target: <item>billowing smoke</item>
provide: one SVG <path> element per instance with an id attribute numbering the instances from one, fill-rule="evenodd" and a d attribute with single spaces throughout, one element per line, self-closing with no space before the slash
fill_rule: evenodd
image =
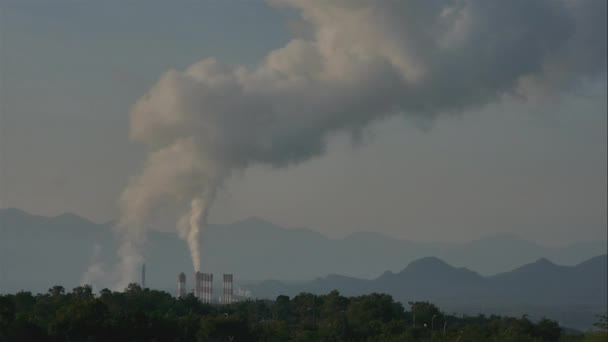
<path id="1" fill-rule="evenodd" d="M 134 279 L 141 256 L 146 228 L 161 215 L 174 217 L 179 236 L 188 242 L 195 270 L 200 269 L 200 236 L 215 196 L 231 173 L 259 163 L 280 167 L 307 160 L 323 153 L 328 136 L 338 131 L 357 132 L 373 121 L 391 115 L 413 115 L 431 119 L 439 115 L 455 113 L 510 96 L 523 98 L 566 90 L 585 80 L 606 77 L 606 1 L 602 0 L 425 0 L 413 1 L 315 0 L 271 1 L 274 6 L 287 6 L 300 12 L 297 35 L 283 47 L 270 52 L 256 67 L 229 65 L 214 59 L 205 59 L 182 71 L 170 70 L 135 104 L 130 113 L 132 139 L 149 147 L 149 154 L 142 173 L 131 180 L 121 199 L 122 217 L 117 227 L 122 239 L 121 255 L 124 279 Z"/>

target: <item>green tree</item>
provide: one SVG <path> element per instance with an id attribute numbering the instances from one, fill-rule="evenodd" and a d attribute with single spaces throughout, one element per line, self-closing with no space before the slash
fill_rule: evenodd
<path id="1" fill-rule="evenodd" d="M 605 314 L 601 315 L 597 315 L 597 322 L 594 323 L 593 326 L 603 331 L 608 331 L 608 314 Z"/>
<path id="2" fill-rule="evenodd" d="M 7 296 L 0 296 L 0 341 L 9 341 L 9 331 L 15 319 L 16 308 L 14 302 L 11 297 Z"/>
<path id="3" fill-rule="evenodd" d="M 61 296 L 65 294 L 65 288 L 62 286 L 56 285 L 49 289 L 48 292 L 51 296 L 56 297 L 57 297 Z"/>
<path id="4" fill-rule="evenodd" d="M 81 300 L 89 300 L 94 298 L 92 287 L 89 285 L 85 285 L 83 286 L 79 286 L 75 288 L 72 290 L 72 294 L 76 299 Z"/>
<path id="5" fill-rule="evenodd" d="M 281 321 L 287 321 L 291 318 L 292 314 L 290 298 L 287 296 L 281 295 L 276 298 L 274 303 L 272 311 L 274 319 Z"/>
<path id="6" fill-rule="evenodd" d="M 67 341 L 104 341 L 108 339 L 107 320 L 109 313 L 107 308 L 102 301 L 95 299 L 88 299 L 84 300 L 78 299 L 73 301 L 71 305 L 60 308 L 57 312 L 55 317 L 49 324 L 49 334 L 57 339 Z"/>
<path id="7" fill-rule="evenodd" d="M 535 332 L 532 336 L 539 338 L 543 341 L 557 341 L 562 333 L 562 329 L 556 321 L 544 318 L 536 324 Z"/>
<path id="8" fill-rule="evenodd" d="M 347 340 L 349 333 L 348 319 L 346 313 L 348 308 L 349 302 L 348 298 L 341 296 L 337 290 L 334 290 L 324 297 L 323 304 L 320 308 L 319 331 L 320 338 L 335 341 Z"/>
<path id="9" fill-rule="evenodd" d="M 557 322 L 547 319 L 533 322 L 526 316 L 519 318 L 480 315 L 464 317 L 443 314 L 437 306 L 428 302 L 411 302 L 411 310 L 406 312 L 401 304 L 388 295 L 379 293 L 348 298 L 335 291 L 325 295 L 302 293 L 294 297 L 280 296 L 273 301 L 267 300 L 246 301 L 227 306 L 203 304 L 191 294 L 183 298 L 175 298 L 168 293 L 130 284 L 122 293 L 103 289 L 96 298 L 90 286 L 79 286 L 68 293 L 60 286 L 52 287 L 47 293 L 34 296 L 28 292 L 0 296 L 0 341 L 216 341 L 350 341 L 518 341 L 545 341 L 578 342 L 607 341 L 608 333 L 596 331 L 579 336 L 564 336 L 562 329 Z M 606 329 L 606 319 L 604 314 L 596 327 Z M 442 330 L 444 320 L 450 322 L 444 335 Z M 411 323 L 416 313 L 416 327 Z"/>
<path id="10" fill-rule="evenodd" d="M 222 314 L 223 315 L 212 317 L 204 317 L 201 322 L 201 327 L 197 335 L 198 341 L 251 341 L 254 337 L 248 326 L 247 322 L 242 319 L 237 315 Z"/>
<path id="11" fill-rule="evenodd" d="M 409 302 L 411 310 L 412 320 L 412 324 L 416 326 L 424 327 L 428 329 L 437 329 L 442 325 L 445 320 L 442 314 L 437 306 L 427 301 L 421 301 L 417 302 Z"/>

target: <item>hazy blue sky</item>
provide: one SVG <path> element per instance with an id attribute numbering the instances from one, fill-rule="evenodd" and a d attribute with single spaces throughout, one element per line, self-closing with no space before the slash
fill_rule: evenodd
<path id="1" fill-rule="evenodd" d="M 255 215 L 283 225 L 313 228 L 334 237 L 358 230 L 371 230 L 411 240 L 468 240 L 495 234 L 515 234 L 547 244 L 606 238 L 607 174 L 607 90 L 605 76 L 577 85 L 573 91 L 527 100 L 509 98 L 476 108 L 457 116 L 442 116 L 432 121 L 394 117 L 369 125 L 360 141 L 353 143 L 347 134 L 333 136 L 324 155 L 280 170 L 263 165 L 255 166 L 230 179 L 211 210 L 210 222 L 228 222 Z M 49 216 L 69 211 L 100 222 L 118 217 L 118 199 L 129 178 L 139 173 L 145 157 L 144 147 L 129 141 L 129 109 L 168 68 L 182 69 L 202 59 L 213 56 L 227 63 L 255 65 L 271 50 L 284 46 L 298 26 L 291 21 L 296 15 L 293 10 L 272 8 L 259 1 L 180 1 L 134 1 L 0 0 L 0 207 L 14 207 Z"/>

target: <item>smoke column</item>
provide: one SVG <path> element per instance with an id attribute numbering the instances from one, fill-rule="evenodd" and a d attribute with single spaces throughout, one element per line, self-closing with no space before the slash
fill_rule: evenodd
<path id="1" fill-rule="evenodd" d="M 201 230 L 206 220 L 210 202 L 214 199 L 212 198 L 205 200 L 198 197 L 193 199 L 192 198 L 190 212 L 183 216 L 180 221 L 177 228 L 181 231 L 180 236 L 187 241 L 191 254 L 191 256 L 195 272 L 200 272 L 200 262 L 201 258 L 200 249 L 200 238 Z"/>
<path id="2" fill-rule="evenodd" d="M 190 249 L 191 253 L 192 260 L 195 271 L 200 271 L 200 232 L 201 226 L 206 218 L 207 206 L 204 206 L 201 199 L 197 198 L 192 200 L 189 226 L 189 230 L 187 238 L 188 245 Z"/>
<path id="3" fill-rule="evenodd" d="M 136 278 L 136 267 L 141 263 L 146 231 L 159 217 L 172 217 L 180 237 L 188 242 L 196 272 L 200 269 L 200 238 L 213 200 L 223 183 L 233 173 L 254 164 L 266 164 L 278 167 L 301 162 L 322 154 L 328 137 L 339 131 L 357 133 L 371 122 L 393 115 L 413 116 L 431 119 L 441 115 L 449 115 L 506 98 L 526 98 L 565 91 L 586 80 L 606 78 L 606 1 L 510 0 L 365 1 L 361 0 L 278 0 L 270 4 L 299 10 L 301 31 L 283 47 L 272 51 L 255 67 L 229 65 L 214 59 L 205 59 L 184 70 L 167 70 L 149 91 L 135 103 L 130 113 L 130 137 L 148 148 L 148 156 L 141 174 L 131 179 L 121 198 L 121 218 L 116 230 L 121 240 L 120 285 Z"/>

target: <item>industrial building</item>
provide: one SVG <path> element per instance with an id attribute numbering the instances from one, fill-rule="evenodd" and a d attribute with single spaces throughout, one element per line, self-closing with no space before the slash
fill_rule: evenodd
<path id="1" fill-rule="evenodd" d="M 202 273 L 197 271 L 194 275 L 194 286 L 191 292 L 195 295 L 194 296 L 202 302 L 208 304 L 214 303 L 213 296 L 213 274 L 209 273 Z M 230 304 L 234 303 L 233 276 L 232 274 L 223 274 L 223 279 L 222 293 L 218 300 L 219 304 Z M 177 297 L 185 297 L 187 293 L 186 284 L 186 277 L 185 273 L 181 272 L 178 274 L 177 293 Z"/>

